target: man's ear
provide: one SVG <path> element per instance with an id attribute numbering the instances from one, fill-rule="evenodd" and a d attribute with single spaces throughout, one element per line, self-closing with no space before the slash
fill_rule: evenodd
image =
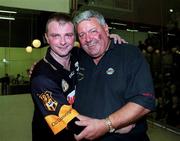
<path id="1" fill-rule="evenodd" d="M 109 28 L 107 24 L 105 24 L 104 27 L 104 29 L 108 37 L 109 37 Z"/>
<path id="2" fill-rule="evenodd" d="M 49 44 L 49 41 L 46 33 L 44 34 L 45 36 L 45 38 L 48 44 Z"/>

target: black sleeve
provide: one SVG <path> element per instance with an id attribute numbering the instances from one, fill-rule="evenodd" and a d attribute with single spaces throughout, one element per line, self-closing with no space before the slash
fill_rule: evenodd
<path id="1" fill-rule="evenodd" d="M 44 76 L 36 76 L 38 77 L 34 77 L 31 81 L 31 92 L 34 103 L 39 109 L 44 117 L 44 118 L 53 132 L 55 134 L 59 133 L 62 130 L 67 127 L 68 123 L 71 123 L 72 125 L 71 121 L 76 119 L 75 117 L 79 114 L 78 113 L 75 109 L 73 109 L 71 105 L 69 105 L 66 98 L 63 94 L 60 89 L 55 82 Z M 73 124 L 75 124 L 74 121 L 73 122 Z M 71 127 L 70 125 L 69 129 Z"/>
<path id="2" fill-rule="evenodd" d="M 127 66 L 126 72 L 128 75 L 128 86 L 126 96 L 127 101 L 135 102 L 136 103 L 150 110 L 154 110 L 155 108 L 155 102 L 154 89 L 153 82 L 150 70 L 149 65 L 144 57 L 140 51 L 136 49 L 134 49 L 132 53 L 132 55 L 134 57 L 129 57 L 131 56 L 129 53 L 127 61 L 128 60 L 129 62 Z M 132 58 L 133 59 L 128 59 L 130 58 Z"/>

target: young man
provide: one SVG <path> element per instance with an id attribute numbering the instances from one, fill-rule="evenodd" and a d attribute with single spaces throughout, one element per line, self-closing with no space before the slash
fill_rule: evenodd
<path id="1" fill-rule="evenodd" d="M 71 21 L 70 17 L 64 14 L 60 14 L 56 13 L 49 18 L 46 25 L 46 31 L 45 36 L 47 41 L 50 46 L 47 51 L 46 55 L 35 67 L 32 74 L 31 81 L 31 91 L 33 100 L 35 105 L 35 109 L 34 114 L 32 125 L 32 135 L 33 141 L 49 140 L 53 141 L 60 140 L 68 140 L 70 141 L 74 139 L 73 132 L 68 131 L 75 129 L 64 130 L 62 129 L 69 128 L 69 123 L 77 118 L 78 112 L 71 107 L 74 101 L 75 88 L 76 80 L 76 69 L 78 69 L 78 63 L 76 59 L 70 53 L 73 47 L 75 38 L 74 27 Z"/>
<path id="2" fill-rule="evenodd" d="M 74 24 L 78 34 L 82 49 L 80 50 L 79 57 L 80 70 L 79 75 L 79 79 L 76 91 L 76 98 L 74 106 L 81 114 L 93 118 L 88 118 L 80 117 L 80 121 L 76 122 L 78 125 L 87 127 L 75 138 L 78 140 L 85 139 L 103 141 L 147 141 L 149 140 L 146 133 L 147 127 L 145 115 L 155 108 L 155 103 L 152 79 L 151 76 L 148 64 L 140 51 L 137 47 L 127 44 L 118 45 L 113 43 L 109 38 L 109 33 L 108 26 L 105 21 L 103 16 L 99 13 L 94 11 L 89 10 L 80 13 L 74 17 Z M 137 124 L 128 134 L 117 134 L 115 130 L 133 123 Z"/>

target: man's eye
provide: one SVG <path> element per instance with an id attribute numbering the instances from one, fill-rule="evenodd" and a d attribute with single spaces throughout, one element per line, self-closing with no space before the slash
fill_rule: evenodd
<path id="1" fill-rule="evenodd" d="M 97 30 L 91 30 L 90 33 L 94 33 L 93 34 L 97 33 Z"/>
<path id="2" fill-rule="evenodd" d="M 96 30 L 92 30 L 91 32 L 98 32 Z"/>
<path id="3" fill-rule="evenodd" d="M 70 38 L 73 37 L 73 34 L 67 34 L 66 36 Z"/>
<path id="4" fill-rule="evenodd" d="M 50 36 L 54 38 L 60 37 L 59 36 L 58 34 L 54 34 Z"/>
<path id="5" fill-rule="evenodd" d="M 84 34 L 79 34 L 79 37 L 82 38 L 84 37 Z"/>

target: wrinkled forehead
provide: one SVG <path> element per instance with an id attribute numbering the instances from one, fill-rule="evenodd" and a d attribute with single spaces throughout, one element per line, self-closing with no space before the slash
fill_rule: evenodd
<path id="1" fill-rule="evenodd" d="M 77 24 L 77 25 L 82 22 L 85 21 L 91 22 L 95 22 L 95 21 L 99 23 L 100 24 L 99 20 L 95 17 L 91 17 L 83 19 L 78 23 Z"/>
<path id="2" fill-rule="evenodd" d="M 94 24 L 101 25 L 100 21 L 95 17 L 88 17 L 90 18 L 83 19 L 76 24 L 76 28 L 83 23 L 90 24 Z"/>
<path id="3" fill-rule="evenodd" d="M 76 26 L 76 28 L 82 26 L 82 25 L 85 26 L 90 25 L 94 25 L 101 26 L 101 25 L 97 18 L 93 17 L 90 18 L 81 20 Z"/>

